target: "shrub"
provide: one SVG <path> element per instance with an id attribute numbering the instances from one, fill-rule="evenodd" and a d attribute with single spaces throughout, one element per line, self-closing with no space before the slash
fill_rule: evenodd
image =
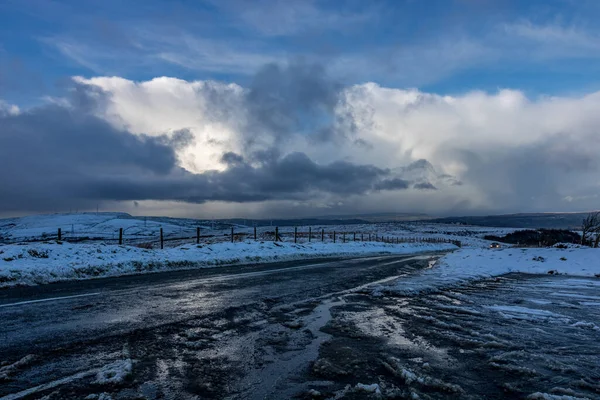
<path id="1" fill-rule="evenodd" d="M 555 229 L 542 229 L 538 230 L 521 230 L 510 233 L 504 236 L 488 235 L 483 238 L 487 240 L 529 246 L 534 245 L 552 246 L 558 243 L 578 243 L 581 241 L 581 237 L 578 233 L 567 230 Z"/>
<path id="2" fill-rule="evenodd" d="M 134 247 L 150 250 L 153 249 L 153 245 L 151 242 L 148 242 L 144 243 L 139 243 L 134 245 Z"/>
<path id="3" fill-rule="evenodd" d="M 28 249 L 27 251 L 30 256 L 36 258 L 49 258 L 49 256 L 47 252 L 45 251 L 39 251 L 35 249 Z"/>

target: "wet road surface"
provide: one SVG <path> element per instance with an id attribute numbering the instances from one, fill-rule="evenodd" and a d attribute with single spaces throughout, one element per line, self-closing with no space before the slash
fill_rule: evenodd
<path id="1" fill-rule="evenodd" d="M 0 399 L 193 399 L 216 398 L 241 399 L 447 399 L 600 399 L 600 279 L 512 274 L 473 282 L 449 289 L 403 295 L 374 288 L 398 280 L 409 285 L 436 255 L 411 257 L 389 256 L 357 259 L 292 262 L 260 266 L 187 271 L 0 291 Z"/>
<path id="2" fill-rule="evenodd" d="M 315 260 L 256 266 L 187 271 L 59 284 L 0 291 L 0 398 L 82 398 L 94 395 L 117 398 L 220 398 L 230 396 L 242 398 L 279 398 L 283 387 L 292 387 L 280 370 L 268 371 L 268 365 L 284 365 L 291 378 L 318 356 L 319 345 L 327 338 L 319 330 L 327 321 L 319 312 L 319 304 L 329 295 L 394 276 L 411 274 L 426 265 L 425 257 L 383 256 L 346 260 Z M 300 320 L 302 316 L 312 314 L 315 309 L 312 326 L 308 328 Z M 286 359 L 283 363 L 275 362 L 282 357 Z"/>

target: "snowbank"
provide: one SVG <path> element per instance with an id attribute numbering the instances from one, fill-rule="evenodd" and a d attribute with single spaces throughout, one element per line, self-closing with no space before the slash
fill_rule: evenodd
<path id="1" fill-rule="evenodd" d="M 430 268 L 408 281 L 398 281 L 393 286 L 377 287 L 376 291 L 389 291 L 397 293 L 412 293 L 433 290 L 451 286 L 465 282 L 502 275 L 507 273 L 516 272 L 531 274 L 565 274 L 579 276 L 600 276 L 600 249 L 586 248 L 569 248 L 565 249 L 555 248 L 507 248 L 505 249 L 463 249 L 446 255 Z"/>
<path id="2" fill-rule="evenodd" d="M 160 250 L 151 250 L 128 246 L 97 244 L 74 244 L 53 242 L 25 245 L 8 245 L 0 246 L 0 288 L 18 285 L 32 285 L 69 280 L 76 280 L 179 269 L 202 268 L 226 265 L 245 264 L 339 256 L 344 257 L 377 254 L 405 254 L 456 249 L 455 245 L 422 243 L 390 244 L 378 242 L 322 243 L 308 243 L 302 244 L 247 241 L 240 243 L 219 243 L 208 245 L 185 245 L 175 248 Z"/>

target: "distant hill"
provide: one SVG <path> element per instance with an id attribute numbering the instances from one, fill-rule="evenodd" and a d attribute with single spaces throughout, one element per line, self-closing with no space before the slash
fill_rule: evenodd
<path id="1" fill-rule="evenodd" d="M 431 219 L 432 217 L 425 214 L 403 213 L 373 213 L 369 214 L 330 215 L 304 218 L 280 219 L 223 219 L 218 221 L 224 223 L 249 226 L 297 226 L 320 225 L 340 225 L 363 224 L 382 222 L 397 222 L 422 221 Z"/>
<path id="2" fill-rule="evenodd" d="M 216 220 L 221 223 L 252 227 L 253 226 L 261 227 L 270 226 L 276 227 L 293 226 L 324 225 L 340 225 L 363 224 L 367 224 L 371 222 L 360 219 L 343 219 L 300 218 L 296 219 L 274 219 L 270 220 L 260 219 L 234 219 Z"/>
<path id="3" fill-rule="evenodd" d="M 342 220 L 349 220 L 353 219 L 371 222 L 383 222 L 406 221 L 419 221 L 432 219 L 434 217 L 421 213 L 401 213 L 388 212 L 384 213 L 372 213 L 362 214 L 340 215 L 331 215 L 314 218 L 320 220 L 326 219 L 339 221 Z"/>
<path id="4" fill-rule="evenodd" d="M 449 217 L 432 219 L 427 222 L 451 224 L 458 224 L 482 226 L 524 228 L 539 229 L 543 228 L 550 229 L 578 229 L 581 225 L 582 219 L 589 213 L 523 213 L 519 214 L 494 215 L 484 216 Z"/>

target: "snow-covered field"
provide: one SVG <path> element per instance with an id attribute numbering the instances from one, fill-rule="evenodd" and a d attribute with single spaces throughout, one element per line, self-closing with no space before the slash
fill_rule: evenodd
<path id="1" fill-rule="evenodd" d="M 456 248 L 451 244 L 409 243 L 390 245 L 379 242 L 361 242 L 370 238 L 400 239 L 406 241 L 428 239 L 459 240 L 464 248 L 445 257 L 433 268 L 422 273 L 422 287 L 397 287 L 392 289 L 398 291 L 410 291 L 455 284 L 463 281 L 500 275 L 511 272 L 540 273 L 554 272 L 564 274 L 592 276 L 600 274 L 600 251 L 588 248 L 550 249 L 519 249 L 510 247 L 497 250 L 489 249 L 490 242 L 482 238 L 486 235 L 504 235 L 516 229 L 436 224 L 421 222 L 404 222 L 346 225 L 323 225 L 278 227 L 282 242 L 272 243 L 274 227 L 259 227 L 257 233 L 258 241 L 244 240 L 252 237 L 254 228 L 242 225 L 234 225 L 236 243 L 231 243 L 231 225 L 189 219 L 133 217 L 127 214 L 115 213 L 84 213 L 43 215 L 0 220 L 0 239 L 21 244 L 0 244 L 0 286 L 27 285 L 59 281 L 177 269 L 278 261 L 334 256 L 351 256 L 386 253 L 399 254 Z M 187 239 L 165 242 L 165 250 L 156 250 L 161 227 L 166 238 L 187 237 Z M 68 242 L 69 238 L 95 238 L 96 240 L 74 244 Z M 120 227 L 124 232 L 124 246 L 115 245 Z M 201 245 L 195 245 L 195 235 L 197 226 L 202 230 Z M 62 230 L 66 242 L 54 241 L 58 227 Z M 44 237 L 49 239 L 45 242 L 25 243 L 31 239 L 39 240 Z M 299 242 L 294 244 L 294 232 L 297 228 Z M 145 243 L 149 248 L 138 248 L 139 243 Z M 309 228 L 312 232 L 312 243 L 308 239 Z M 337 236 L 337 241 L 333 244 L 333 231 Z M 321 230 L 326 232 L 321 243 Z"/>
<path id="2" fill-rule="evenodd" d="M 211 228 L 204 221 L 200 221 L 187 219 L 155 218 L 134 217 L 124 213 L 75 213 L 67 214 L 35 215 L 17 218 L 0 219 L 0 241 L 11 242 L 52 239 L 57 239 L 57 232 L 60 227 L 63 238 L 72 239 L 90 238 L 95 239 L 104 239 L 108 241 L 118 240 L 119 229 L 123 229 L 125 239 L 130 241 L 151 240 L 158 240 L 161 227 L 165 237 L 190 235 L 195 235 L 196 226 L 204 230 Z"/>
<path id="3" fill-rule="evenodd" d="M 513 272 L 517 272 L 529 274 L 554 274 L 593 277 L 600 277 L 600 249 L 576 246 L 570 246 L 566 248 L 511 248 L 497 249 L 465 248 L 446 255 L 430 268 L 425 270 L 408 285 L 404 282 L 399 282 L 395 285 L 384 287 L 378 287 L 377 291 L 388 291 L 398 293 L 411 293 L 434 290 L 452 286 L 470 281 L 502 275 Z"/>
<path id="4" fill-rule="evenodd" d="M 212 221 L 172 218 L 152 218 L 136 217 L 123 213 L 76 213 L 68 214 L 37 215 L 18 218 L 0 219 L 0 242 L 8 243 L 57 239 L 57 232 L 60 227 L 63 240 L 86 240 L 103 241 L 113 244 L 119 239 L 119 229 L 123 229 L 124 244 L 155 243 L 159 242 L 159 232 L 162 227 L 165 240 L 165 246 L 174 247 L 181 245 L 184 241 L 170 240 L 174 238 L 186 237 L 188 242 L 194 242 L 197 227 L 201 229 L 202 242 L 218 243 L 230 240 L 231 224 L 216 223 Z M 313 232 L 313 240 L 320 238 L 320 232 L 325 229 L 325 241 L 332 241 L 332 232 L 336 232 L 341 239 L 341 234 L 346 233 L 348 238 L 355 233 L 366 240 L 368 235 L 398 239 L 433 238 L 459 240 L 466 246 L 486 247 L 490 244 L 482 238 L 486 235 L 502 235 L 515 230 L 510 228 L 497 228 L 436 224 L 421 222 L 395 222 L 389 223 L 343 225 L 281 226 L 278 230 L 284 241 L 293 240 L 294 229 L 297 228 L 301 241 L 307 241 L 309 228 Z M 270 240 L 275 227 L 258 227 L 257 232 L 258 239 Z M 253 235 L 253 226 L 233 225 L 235 234 Z"/>
<path id="5" fill-rule="evenodd" d="M 326 257 L 343 257 L 385 254 L 405 254 L 456 249 L 455 245 L 447 244 L 418 243 L 388 244 L 379 242 L 315 243 L 298 243 L 247 241 L 239 243 L 219 243 L 208 245 L 184 245 L 174 248 L 159 250 L 142 249 L 137 247 L 100 244 L 73 244 L 57 242 L 0 246 L 0 287 L 20 285 L 32 285 L 69 280 L 76 280 L 181 269 L 213 267 L 227 265 L 246 264 Z"/>

